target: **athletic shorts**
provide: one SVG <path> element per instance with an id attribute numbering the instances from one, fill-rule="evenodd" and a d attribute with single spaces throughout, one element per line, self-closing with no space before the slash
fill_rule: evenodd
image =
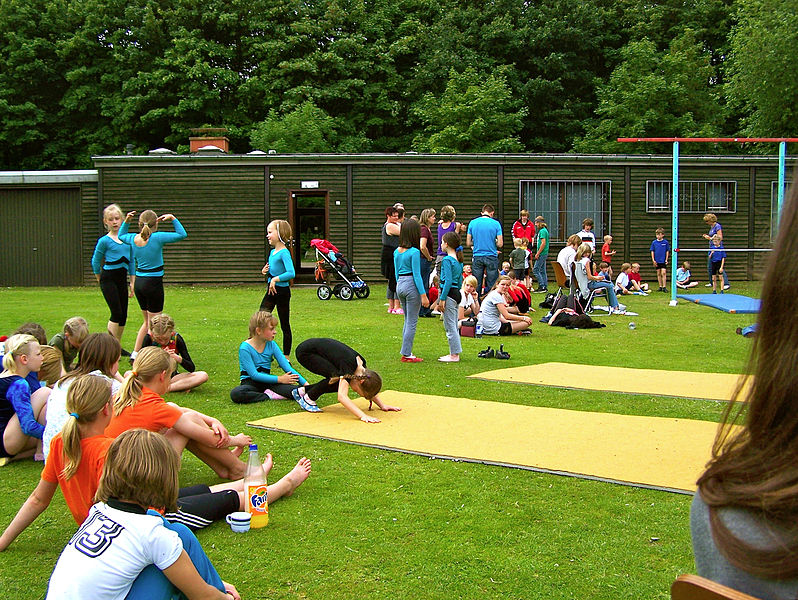
<path id="1" fill-rule="evenodd" d="M 712 261 L 711 264 L 712 274 L 714 275 L 718 275 L 721 267 L 722 261 Z"/>
<path id="2" fill-rule="evenodd" d="M 666 269 L 667 267 L 667 263 L 656 263 L 656 269 Z"/>
<path id="3" fill-rule="evenodd" d="M 2 458 L 11 457 L 12 455 L 7 452 L 3 443 L 3 435 L 4 437 L 5 426 L 3 426 L 0 430 L 0 458 Z"/>
<path id="4" fill-rule="evenodd" d="M 505 322 L 501 323 L 498 335 L 503 336 L 511 335 L 512 333 L 512 324 L 509 322 Z"/>
<path id="5" fill-rule="evenodd" d="M 153 313 L 159 313 L 163 311 L 164 301 L 163 276 L 137 276 L 134 285 L 134 290 L 136 298 L 142 311 L 147 311 Z"/>

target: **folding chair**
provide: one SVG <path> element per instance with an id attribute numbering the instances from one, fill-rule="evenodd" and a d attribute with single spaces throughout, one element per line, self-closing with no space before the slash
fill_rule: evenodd
<path id="1" fill-rule="evenodd" d="M 673 583 L 671 587 L 671 600 L 757 600 L 757 598 L 747 594 L 699 576 L 690 574 L 682 574 Z"/>
<path id="2" fill-rule="evenodd" d="M 558 290 L 552 303 L 553 306 L 564 292 L 564 289 L 569 288 L 570 283 L 568 278 L 565 274 L 564 270 L 561 264 L 556 261 L 552 261 L 551 264 L 555 277 L 556 282 L 558 286 Z"/>
<path id="3" fill-rule="evenodd" d="M 596 291 L 589 289 L 582 291 L 579 285 L 578 279 L 574 270 L 578 265 L 574 262 L 571 263 L 570 293 L 574 301 L 579 303 L 579 305 L 585 314 L 591 314 L 593 311 L 593 303 Z"/>

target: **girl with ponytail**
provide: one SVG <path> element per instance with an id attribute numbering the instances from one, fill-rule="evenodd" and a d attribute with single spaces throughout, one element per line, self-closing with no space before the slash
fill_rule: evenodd
<path id="1" fill-rule="evenodd" d="M 140 232 L 136 234 L 128 233 L 129 224 L 135 215 L 135 210 L 127 213 L 125 221 L 119 229 L 118 239 L 132 247 L 136 265 L 134 291 L 143 316 L 143 323 L 137 335 L 133 353 L 131 353 L 131 359 L 140 350 L 150 325 L 150 319 L 163 311 L 164 299 L 163 277 L 164 273 L 163 248 L 165 244 L 174 243 L 186 238 L 186 230 L 174 215 L 166 214 L 159 216 L 152 210 L 145 210 L 139 217 Z M 171 221 L 175 232 L 157 232 L 158 222 Z"/>
<path id="2" fill-rule="evenodd" d="M 220 478 L 231 480 L 243 478 L 247 465 L 239 459 L 240 454 L 251 442 L 251 438 L 243 433 L 231 437 L 226 428 L 216 419 L 195 411 L 166 402 L 162 396 L 168 392 L 175 363 L 168 353 L 159 347 L 150 346 L 142 349 L 135 360 L 131 370 L 127 372 L 114 405 L 112 421 L 106 430 L 106 435 L 114 438 L 129 429 L 142 428 L 155 432 L 165 431 L 164 434 L 180 456 L 186 447 L 215 471 Z"/>
<path id="3" fill-rule="evenodd" d="M 50 456 L 43 469 L 39 483 L 0 538 L 1 552 L 49 506 L 56 489 L 60 485 L 67 505 L 74 519 L 79 523 L 83 522 L 92 504 L 102 470 L 107 450 L 112 440 L 104 436 L 104 430 L 111 419 L 111 383 L 106 377 L 91 375 L 78 375 L 71 384 L 67 393 L 66 407 L 69 412 L 69 417 L 61 432 L 52 439 Z"/>
<path id="4" fill-rule="evenodd" d="M 111 381 L 103 375 L 83 374 L 75 377 L 68 389 L 66 404 L 68 418 L 61 432 L 52 439 L 50 456 L 44 468 L 38 485 L 0 537 L 0 552 L 4 551 L 49 505 L 57 487 L 61 487 L 67 505 L 77 524 L 84 522 L 94 501 L 108 450 L 114 439 L 104 434 L 112 419 L 113 407 L 111 392 Z M 211 486 L 198 485 L 180 489 L 176 510 L 165 515 L 168 521 L 183 524 L 193 530 L 203 528 L 235 511 L 244 510 L 245 504 L 243 480 Z M 310 475 L 311 461 L 303 456 L 293 469 L 276 482 L 268 486 L 268 496 L 271 503 L 282 497 L 291 495 Z M 271 469 L 273 461 L 270 453 L 261 467 L 267 475 Z"/>
<path id="5" fill-rule="evenodd" d="M 118 369 L 121 352 L 121 347 L 117 338 L 109 333 L 94 333 L 85 338 L 81 346 L 76 369 L 60 379 L 54 386 L 47 403 L 46 414 L 46 423 L 43 436 L 43 452 L 46 461 L 49 454 L 51 440 L 61 431 L 69 418 L 69 412 L 66 407 L 68 391 L 78 376 L 89 374 L 107 378 L 114 394 L 120 389 Z"/>
<path id="6" fill-rule="evenodd" d="M 286 220 L 274 220 L 267 226 L 267 239 L 273 249 L 269 256 L 268 261 L 262 269 L 262 274 L 268 276 L 268 289 L 261 302 L 260 311 L 273 312 L 276 307 L 283 335 L 283 343 L 282 350 L 285 357 L 289 360 L 292 344 L 292 332 L 290 322 L 290 301 L 291 295 L 289 283 L 296 275 L 292 257 L 287 247 L 293 239 L 291 226 Z"/>
<path id="7" fill-rule="evenodd" d="M 369 411 L 373 402 L 383 411 L 399 411 L 401 408 L 385 404 L 377 396 L 382 386 L 382 380 L 379 374 L 367 368 L 365 358 L 353 349 L 339 341 L 328 338 L 311 338 L 299 344 L 296 351 L 297 361 L 308 370 L 325 378 L 315 384 L 301 387 L 293 392 L 296 401 L 302 400 L 315 407 L 317 398 L 326 393 L 337 392 L 338 400 L 351 413 L 362 421 L 369 423 L 380 423 L 379 419 L 368 415 L 351 400 L 348 394 L 350 387 L 357 393 L 369 401 Z"/>

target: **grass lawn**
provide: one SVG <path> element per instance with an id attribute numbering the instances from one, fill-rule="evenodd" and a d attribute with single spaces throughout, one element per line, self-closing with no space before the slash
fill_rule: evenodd
<path id="1" fill-rule="evenodd" d="M 235 584 L 245 599 L 276 598 L 668 598 L 670 582 L 681 572 L 694 572 L 688 526 L 690 496 L 513 469 L 438 460 L 247 428 L 245 421 L 299 410 L 292 401 L 275 401 L 239 407 L 227 395 L 238 379 L 237 347 L 247 336 L 247 321 L 261 301 L 263 287 L 166 287 L 166 311 L 173 316 L 198 368 L 209 372 L 210 382 L 189 394 L 172 394 L 169 399 L 220 418 L 233 433 L 245 430 L 276 459 L 273 477 L 286 473 L 303 454 L 313 461 L 313 474 L 293 497 L 274 503 L 268 528 L 241 536 L 220 522 L 200 532 L 198 537 L 223 578 Z M 491 368 L 556 361 L 601 365 L 737 373 L 744 367 L 749 343 L 733 330 L 754 321 L 754 315 L 731 315 L 681 301 L 677 308 L 668 307 L 669 296 L 658 293 L 625 301 L 638 317 L 603 317 L 607 328 L 580 332 L 546 327 L 535 320 L 530 337 L 464 339 L 463 361 L 443 366 L 434 359 L 448 352 L 442 324 L 438 319 L 420 319 L 414 351 L 426 361 L 417 365 L 399 363 L 402 317 L 385 313 L 384 286 L 376 286 L 366 301 L 317 300 L 314 287 L 293 290 L 292 317 L 295 345 L 308 337 L 335 337 L 357 349 L 383 377 L 385 389 L 579 410 L 717 420 L 724 403 L 652 396 L 588 392 L 472 380 L 464 376 Z M 58 492 L 51 507 L 0 556 L 0 587 L 5 598 L 43 598 L 53 564 L 76 528 Z M 97 288 L 0 289 L 0 332 L 9 332 L 24 321 L 38 320 L 52 336 L 69 316 L 84 315 L 93 331 L 103 331 L 109 313 Z M 37 482 L 41 466 L 25 460 L 0 469 L 0 526 L 6 526 Z M 214 472 L 186 452 L 180 484 L 216 483 Z M 477 351 L 502 340 L 513 359 L 503 362 L 476 359 Z M 131 317 L 123 342 L 131 349 L 141 316 L 132 300 Z M 756 296 L 759 283 L 735 284 L 732 292 Z M 335 400 L 323 396 L 321 406 Z"/>

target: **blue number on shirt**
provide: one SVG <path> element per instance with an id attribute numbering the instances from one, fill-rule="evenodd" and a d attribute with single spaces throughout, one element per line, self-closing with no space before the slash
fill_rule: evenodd
<path id="1" fill-rule="evenodd" d="M 104 515 L 95 511 L 90 517 L 80 528 L 72 538 L 70 542 L 78 551 L 91 558 L 95 558 L 103 554 L 110 546 L 113 540 L 120 535 L 125 528 Z M 95 532 L 88 530 L 97 528 Z"/>

